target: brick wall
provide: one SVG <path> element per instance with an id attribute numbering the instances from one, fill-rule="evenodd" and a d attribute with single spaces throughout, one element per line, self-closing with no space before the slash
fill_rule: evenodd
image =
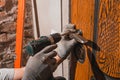
<path id="1" fill-rule="evenodd" d="M 15 53 L 15 46 L 16 42 L 15 44 L 16 34 L 16 28 L 17 12 L 17 8 L 18 0 L 0 0 L 0 67 L 13 67 L 13 63 L 16 56 Z M 26 7 L 25 14 L 25 18 L 24 23 L 25 21 L 24 30 L 23 46 L 23 47 L 31 40 L 33 39 L 33 31 L 32 22 L 32 18 L 31 14 L 32 16 L 31 5 L 31 0 L 26 0 Z M 24 48 L 23 50 L 23 54 L 22 63 L 23 67 L 25 65 L 27 60 L 29 56 L 26 54 Z"/>

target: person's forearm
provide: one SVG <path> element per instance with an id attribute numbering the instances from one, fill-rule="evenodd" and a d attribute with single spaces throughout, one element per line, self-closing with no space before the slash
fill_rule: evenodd
<path id="1" fill-rule="evenodd" d="M 15 71 L 14 74 L 14 80 L 21 80 L 24 74 L 25 67 L 21 68 L 15 68 L 14 71 Z"/>

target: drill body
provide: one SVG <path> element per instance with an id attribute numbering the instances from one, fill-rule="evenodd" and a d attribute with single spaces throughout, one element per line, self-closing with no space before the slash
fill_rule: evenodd
<path id="1" fill-rule="evenodd" d="M 39 52 L 40 51 L 44 48 L 49 45 L 54 44 L 60 41 L 61 39 L 61 35 L 58 33 L 54 33 L 56 34 L 52 34 L 48 36 L 41 36 L 39 39 L 31 41 L 32 42 L 29 42 L 25 48 L 27 53 L 32 56 Z"/>

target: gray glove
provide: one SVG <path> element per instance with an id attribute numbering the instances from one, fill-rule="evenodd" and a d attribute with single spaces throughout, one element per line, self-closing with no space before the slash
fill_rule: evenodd
<path id="1" fill-rule="evenodd" d="M 58 47 L 57 52 L 58 50 L 58 56 L 62 59 L 64 60 L 69 54 L 71 50 L 77 42 L 76 40 L 72 39 L 69 38 L 69 34 L 67 35 L 62 37 L 61 41 L 58 43 Z M 63 32 L 63 33 L 67 33 L 72 32 L 70 33 L 75 32 L 76 32 L 75 25 L 73 24 L 69 24 L 67 25 L 66 26 L 66 27 L 64 31 Z"/>
<path id="2" fill-rule="evenodd" d="M 25 72 L 22 80 L 50 80 L 51 77 L 52 79 L 52 74 L 53 72 L 56 68 L 56 60 L 52 57 L 56 56 L 57 53 L 54 51 L 53 50 L 57 47 L 56 43 L 55 45 L 51 45 L 45 48 L 29 59 L 25 69 Z"/>

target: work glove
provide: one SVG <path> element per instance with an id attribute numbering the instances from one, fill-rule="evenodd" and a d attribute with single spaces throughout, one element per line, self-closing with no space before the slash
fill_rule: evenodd
<path id="1" fill-rule="evenodd" d="M 52 74 L 56 68 L 57 67 L 56 64 L 56 60 L 52 57 L 56 56 L 57 53 L 54 51 L 53 50 L 58 46 L 55 44 L 53 45 L 51 45 L 45 48 L 33 56 L 34 57 L 29 58 L 29 59 L 26 66 L 24 75 L 22 80 L 52 80 L 53 79 L 53 75 Z"/>
<path id="2" fill-rule="evenodd" d="M 70 37 L 70 33 L 72 33 L 76 32 L 75 25 L 73 24 L 70 24 L 66 25 L 66 27 L 63 32 L 63 34 L 65 34 L 67 35 L 63 36 L 61 40 L 58 44 L 58 46 L 57 51 L 58 55 L 61 59 L 62 60 L 66 59 L 66 58 L 69 54 L 72 49 L 77 42 L 75 39 L 71 39 Z M 67 33 L 68 33 L 69 34 L 67 34 Z"/>

